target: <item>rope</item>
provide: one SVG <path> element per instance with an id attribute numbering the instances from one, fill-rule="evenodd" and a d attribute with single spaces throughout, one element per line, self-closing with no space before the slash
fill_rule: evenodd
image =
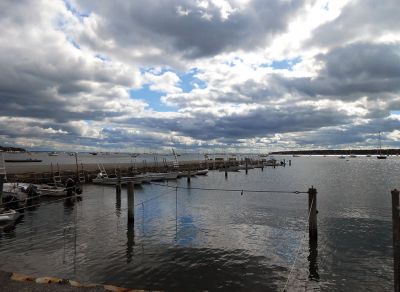
<path id="1" fill-rule="evenodd" d="M 154 185 L 171 188 L 185 189 L 190 190 L 194 190 L 215 191 L 236 192 L 241 192 L 241 193 L 245 192 L 250 193 L 277 193 L 296 194 L 308 194 L 308 191 L 291 191 L 271 190 L 256 190 L 236 189 L 227 189 L 215 188 L 211 188 L 187 187 L 171 186 L 163 184 L 153 183 L 153 182 L 150 184 Z"/>
<path id="2" fill-rule="evenodd" d="M 174 192 L 175 191 L 171 191 L 171 192 L 164 193 L 157 196 L 151 198 L 147 200 L 143 201 L 142 202 L 135 205 L 133 206 L 135 207 L 139 206 L 148 202 L 164 196 L 170 194 Z"/>
<path id="3" fill-rule="evenodd" d="M 296 263 L 300 250 L 300 249 L 303 244 L 306 237 L 306 235 L 305 234 L 300 242 L 296 252 L 295 258 L 289 271 L 289 273 L 286 282 L 282 291 L 283 292 L 285 292 L 290 279 L 290 277 L 292 273 L 294 267 Z M 311 202 L 310 208 L 307 219 L 309 220 L 312 208 L 311 207 L 313 204 L 313 203 L 314 198 Z"/>

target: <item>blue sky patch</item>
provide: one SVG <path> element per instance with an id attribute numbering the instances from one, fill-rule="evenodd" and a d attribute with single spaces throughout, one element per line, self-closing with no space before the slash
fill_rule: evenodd
<path id="1" fill-rule="evenodd" d="M 197 84 L 197 88 L 199 88 L 203 89 L 207 87 L 207 83 L 195 77 L 195 74 L 199 71 L 195 70 L 192 70 L 188 73 L 179 75 L 180 79 L 181 79 L 180 88 L 186 93 L 192 91 L 196 86 Z"/>
<path id="2" fill-rule="evenodd" d="M 129 93 L 130 93 L 130 97 L 137 99 L 143 100 L 148 103 L 151 108 L 159 112 L 166 112 L 174 111 L 178 110 L 174 107 L 172 107 L 168 106 L 161 101 L 161 97 L 165 95 L 164 93 L 153 91 L 149 88 L 149 85 L 144 85 L 141 89 L 137 90 L 132 89 Z"/>
<path id="3" fill-rule="evenodd" d="M 69 1 L 65 0 L 64 1 L 64 3 L 67 10 L 69 11 L 82 22 L 84 18 L 85 18 L 90 16 L 90 13 L 86 12 L 81 12 L 76 9 Z"/>
<path id="4" fill-rule="evenodd" d="M 96 54 L 95 57 L 96 58 L 102 61 L 109 61 L 109 58 L 104 55 L 100 54 Z"/>
<path id="5" fill-rule="evenodd" d="M 394 111 L 391 111 L 391 114 L 394 115 L 399 115 L 400 117 L 400 110 L 396 111 L 398 110 Z"/>
<path id="6" fill-rule="evenodd" d="M 68 42 L 72 44 L 75 48 L 80 49 L 80 45 L 73 39 L 69 37 L 67 37 Z"/>
<path id="7" fill-rule="evenodd" d="M 302 61 L 301 57 L 298 57 L 291 59 L 277 60 L 267 64 L 262 64 L 261 67 L 271 67 L 274 69 L 283 69 L 292 70 L 293 66 L 301 62 Z"/>

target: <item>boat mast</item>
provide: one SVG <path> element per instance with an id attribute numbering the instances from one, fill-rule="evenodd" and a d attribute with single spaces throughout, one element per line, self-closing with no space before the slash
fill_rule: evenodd
<path id="1" fill-rule="evenodd" d="M 380 151 L 379 149 L 379 155 L 381 156 L 382 155 L 381 148 L 381 132 L 379 132 L 379 147 Z"/>

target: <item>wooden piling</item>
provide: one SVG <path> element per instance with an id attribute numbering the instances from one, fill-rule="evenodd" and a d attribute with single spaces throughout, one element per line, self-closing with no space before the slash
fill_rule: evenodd
<path id="1" fill-rule="evenodd" d="M 245 163 L 245 173 L 248 174 L 248 161 L 246 158 Z"/>
<path id="2" fill-rule="evenodd" d="M 400 292 L 400 279 L 399 275 L 400 271 L 400 228 L 399 205 L 399 192 L 396 188 L 391 192 L 392 198 L 392 215 L 393 237 L 393 245 L 394 267 L 394 292 Z"/>
<path id="3" fill-rule="evenodd" d="M 190 167 L 187 174 L 187 183 L 190 183 L 191 179 L 191 174 Z"/>
<path id="4" fill-rule="evenodd" d="M 310 240 L 317 240 L 317 191 L 315 188 L 311 187 L 308 191 L 309 198 L 308 202 L 309 220 L 309 234 Z"/>
<path id="5" fill-rule="evenodd" d="M 4 203 L 3 202 L 3 189 L 4 177 L 2 176 L 0 176 L 0 204 Z"/>
<path id="6" fill-rule="evenodd" d="M 76 182 L 79 182 L 79 170 L 78 159 L 77 152 L 75 152 L 75 156 L 76 168 Z"/>
<path id="7" fill-rule="evenodd" d="M 120 195 L 121 193 L 121 173 L 119 168 L 118 167 L 117 174 L 117 178 L 116 191 L 117 195 Z"/>
<path id="8" fill-rule="evenodd" d="M 289 160 L 289 166 L 291 166 L 291 160 Z"/>
<path id="9" fill-rule="evenodd" d="M 134 183 L 132 182 L 128 182 L 127 184 L 128 210 L 128 223 L 134 223 Z"/>

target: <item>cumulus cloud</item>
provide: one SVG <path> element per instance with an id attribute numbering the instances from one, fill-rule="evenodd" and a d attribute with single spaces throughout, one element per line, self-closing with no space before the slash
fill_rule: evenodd
<path id="1" fill-rule="evenodd" d="M 385 98 L 387 93 L 398 93 L 400 89 L 400 52 L 399 54 L 400 43 L 381 44 L 365 43 L 356 43 L 346 46 L 335 48 L 325 54 L 320 54 L 316 56 L 316 61 L 321 63 L 322 68 L 316 77 L 295 78 L 282 80 L 286 87 L 301 92 L 310 96 L 335 96 L 335 98 L 346 100 L 356 99 L 362 96 L 367 95 L 373 98 Z"/>
<path id="2" fill-rule="evenodd" d="M 345 45 L 350 43 L 357 42 L 396 41 L 400 41 L 400 33 L 398 29 L 400 25 L 400 20 L 398 16 L 400 12 L 400 7 L 397 1 L 389 0 L 383 0 L 378 2 L 373 0 L 357 0 L 353 1 L 349 1 L 340 14 L 335 19 L 316 28 L 309 41 L 304 44 L 308 46 L 315 45 L 328 48 Z"/>
<path id="3" fill-rule="evenodd" d="M 0 3 L 0 119 L 0 137 L 4 143 L 36 148 L 127 149 L 155 146 L 164 149 L 186 145 L 202 148 L 217 146 L 248 149 L 267 146 L 278 148 L 309 147 L 345 147 L 349 144 L 360 146 L 373 145 L 377 131 L 382 131 L 387 145 L 394 145 L 398 137 L 399 119 L 392 114 L 393 110 L 400 110 L 400 36 L 397 29 L 399 6 L 394 0 L 375 1 L 289 0 L 262 1 L 258 0 L 186 0 L 148 1 L 144 4 L 137 1 L 88 1 L 84 0 L 48 1 L 6 1 Z"/>
<path id="4" fill-rule="evenodd" d="M 131 52 L 125 52 L 130 58 L 141 57 L 145 54 L 161 59 L 165 57 L 169 58 L 176 55 L 191 59 L 215 55 L 219 53 L 240 50 L 249 50 L 266 45 L 274 35 L 285 30 L 290 16 L 300 9 L 305 1 L 283 1 L 277 0 L 265 2 L 260 0 L 246 1 L 190 1 L 184 0 L 152 1 L 146 1 L 146 5 L 138 1 L 98 1 L 94 2 L 82 0 L 76 2 L 83 10 L 92 11 L 97 17 L 94 25 L 88 18 L 87 22 L 94 32 L 90 35 L 83 33 L 81 37 L 81 42 L 87 42 L 93 45 L 97 44 L 96 37 L 110 42 L 110 47 L 99 45 L 98 49 L 110 53 L 120 47 L 131 50 Z"/>

